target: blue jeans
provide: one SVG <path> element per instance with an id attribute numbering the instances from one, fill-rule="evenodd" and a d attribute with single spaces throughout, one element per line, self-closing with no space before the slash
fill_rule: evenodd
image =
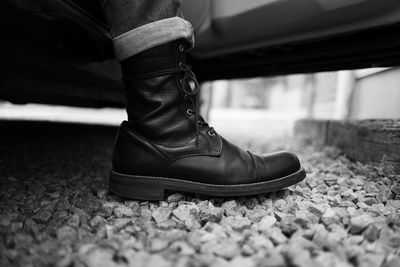
<path id="1" fill-rule="evenodd" d="M 99 0 L 102 5 L 104 14 L 108 23 L 113 41 L 115 55 L 118 60 L 122 61 L 134 55 L 154 47 L 179 39 L 186 39 L 189 43 L 194 44 L 193 29 L 190 23 L 183 19 L 181 9 L 181 0 Z"/>

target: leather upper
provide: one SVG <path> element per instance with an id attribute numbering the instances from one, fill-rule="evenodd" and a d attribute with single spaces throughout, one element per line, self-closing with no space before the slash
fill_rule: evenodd
<path id="1" fill-rule="evenodd" d="M 193 114 L 193 106 L 196 100 L 196 95 L 184 90 L 186 69 L 185 53 L 187 46 L 183 41 L 178 41 L 149 50 L 122 62 L 122 68 L 128 100 L 127 106 L 128 120 L 122 123 L 115 144 L 113 159 L 113 170 L 123 174 L 164 177 L 187 180 L 204 183 L 229 185 L 255 183 L 283 177 L 300 170 L 300 163 L 295 155 L 287 152 L 282 152 L 261 156 L 245 151 L 230 143 L 209 127 L 199 115 Z"/>

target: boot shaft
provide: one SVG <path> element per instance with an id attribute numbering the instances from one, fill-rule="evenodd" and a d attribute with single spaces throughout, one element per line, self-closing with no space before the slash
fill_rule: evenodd
<path id="1" fill-rule="evenodd" d="M 146 137 L 153 142 L 166 145 L 174 145 L 187 143 L 195 138 L 195 128 L 196 126 L 195 117 L 192 111 L 194 101 L 191 96 L 186 95 L 183 87 L 185 82 L 186 50 L 188 46 L 183 40 L 166 44 L 146 51 L 124 61 L 121 64 L 127 99 L 127 107 L 128 119 L 133 130 Z"/>

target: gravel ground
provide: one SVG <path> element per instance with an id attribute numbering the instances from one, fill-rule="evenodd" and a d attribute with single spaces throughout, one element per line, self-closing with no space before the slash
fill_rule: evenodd
<path id="1" fill-rule="evenodd" d="M 1 122 L 0 130 L 0 266 L 88 266 L 92 267 L 111 266 L 192 266 L 230 266 L 234 267 L 273 266 L 358 266 L 389 267 L 400 266 L 400 176 L 394 174 L 383 164 L 379 167 L 367 166 L 352 162 L 332 148 L 318 153 L 310 148 L 291 146 L 299 151 L 302 162 L 307 171 L 308 178 L 300 184 L 276 193 L 245 198 L 215 198 L 171 192 L 165 201 L 155 202 L 146 202 L 123 199 L 109 193 L 106 187 L 112 149 L 116 128 L 61 124 L 31 123 L 11 123 Z M 275 146 L 252 140 L 248 142 L 241 140 L 242 144 L 260 153 Z"/>

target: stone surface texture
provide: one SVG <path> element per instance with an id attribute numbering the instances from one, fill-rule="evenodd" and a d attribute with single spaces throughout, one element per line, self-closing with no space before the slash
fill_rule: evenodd
<path id="1" fill-rule="evenodd" d="M 238 266 L 242 267 L 283 266 L 332 266 L 383 267 L 400 266 L 400 176 L 395 174 L 383 164 L 378 168 L 351 161 L 335 149 L 327 148 L 319 152 L 307 147 L 291 147 L 300 153 L 301 161 L 307 172 L 307 179 L 296 185 L 278 192 L 254 196 L 231 198 L 208 197 L 178 192 L 169 192 L 163 201 L 152 202 L 124 199 L 107 192 L 107 185 L 115 129 L 92 129 L 88 127 L 83 129 L 69 130 L 69 134 L 60 141 L 56 130 L 29 137 L 11 134 L 0 148 L 0 266 L 56 266 L 60 267 L 81 266 L 91 267 L 106 266 L 152 266 Z M 258 152 L 269 151 L 271 147 L 254 142 L 247 146 Z"/>

